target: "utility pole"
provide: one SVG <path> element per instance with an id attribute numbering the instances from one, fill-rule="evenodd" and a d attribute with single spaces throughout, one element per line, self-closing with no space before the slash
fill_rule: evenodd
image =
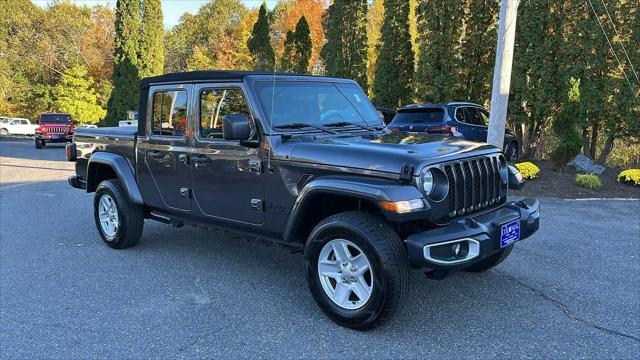
<path id="1" fill-rule="evenodd" d="M 489 129 L 487 138 L 487 142 L 503 150 L 504 135 L 506 124 L 512 66 L 516 25 L 517 11 L 520 0 L 501 0 L 499 19 L 499 30 L 497 42 L 496 58 L 493 79 L 489 125 Z"/>

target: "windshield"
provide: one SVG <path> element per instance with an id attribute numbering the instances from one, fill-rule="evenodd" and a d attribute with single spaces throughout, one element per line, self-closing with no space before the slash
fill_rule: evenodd
<path id="1" fill-rule="evenodd" d="M 382 126 L 380 118 L 375 109 L 360 87 L 354 84 L 323 82 L 277 81 L 276 82 L 260 81 L 255 84 L 255 90 L 268 121 L 274 128 L 299 123 L 305 123 L 319 126 L 341 122 L 348 122 L 368 126 Z"/>
<path id="2" fill-rule="evenodd" d="M 52 114 L 47 114 L 45 115 L 41 115 L 41 122 L 49 124 L 50 123 L 62 124 L 66 124 L 70 122 L 71 120 L 70 115 Z"/>
<path id="3" fill-rule="evenodd" d="M 428 109 L 421 109 L 413 111 L 404 111 L 397 113 L 392 122 L 394 124 L 419 123 L 432 123 L 436 122 L 438 123 L 443 122 L 444 118 L 444 110 L 440 108 L 430 108 Z"/>

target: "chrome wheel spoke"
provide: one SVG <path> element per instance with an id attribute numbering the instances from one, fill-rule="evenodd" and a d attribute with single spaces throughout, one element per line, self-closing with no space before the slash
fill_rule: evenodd
<path id="1" fill-rule="evenodd" d="M 371 289 L 366 283 L 363 277 L 361 275 L 356 282 L 352 287 L 353 291 L 360 300 L 367 299 L 370 297 L 371 293 Z"/>
<path id="2" fill-rule="evenodd" d="M 327 276 L 339 280 L 339 272 L 338 274 L 339 268 L 338 264 L 336 261 L 322 260 L 319 264 L 319 272 L 321 276 Z"/>
<path id="3" fill-rule="evenodd" d="M 359 255 L 355 257 L 351 260 L 351 264 L 357 269 L 357 273 L 360 275 L 365 273 L 369 268 L 369 262 L 365 255 L 361 252 Z"/>
<path id="4" fill-rule="evenodd" d="M 343 305 L 349 298 L 350 292 L 351 294 L 351 289 L 346 285 L 340 282 L 338 282 L 334 293 L 334 301 L 339 305 Z"/>
<path id="5" fill-rule="evenodd" d="M 349 259 L 351 257 L 348 248 L 347 250 L 347 245 L 346 241 L 340 240 L 338 240 L 332 245 L 336 259 L 339 261 L 345 261 Z"/>

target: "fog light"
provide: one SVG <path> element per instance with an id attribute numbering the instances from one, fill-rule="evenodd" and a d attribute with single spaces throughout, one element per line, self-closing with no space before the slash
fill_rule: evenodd
<path id="1" fill-rule="evenodd" d="M 456 244 L 452 245 L 452 252 L 456 258 L 460 255 L 461 247 L 460 243 L 454 243 Z"/>

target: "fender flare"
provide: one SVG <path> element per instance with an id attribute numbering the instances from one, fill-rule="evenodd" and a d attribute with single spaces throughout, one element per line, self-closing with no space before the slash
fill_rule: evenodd
<path id="1" fill-rule="evenodd" d="M 100 164 L 109 166 L 113 170 L 124 187 L 124 189 L 129 199 L 135 204 L 140 205 L 145 205 L 140 191 L 138 187 L 134 173 L 129 162 L 121 155 L 105 152 L 94 152 L 90 158 L 87 167 L 87 192 L 94 192 L 98 185 L 95 181 L 95 177 L 90 175 L 95 164 Z"/>
<path id="2" fill-rule="evenodd" d="M 313 199 L 316 195 L 325 194 L 339 194 L 372 202 L 378 206 L 380 201 L 397 201 L 410 200 L 424 197 L 416 187 L 408 184 L 401 184 L 396 181 L 381 179 L 372 179 L 344 176 L 329 176 L 313 180 L 306 184 L 299 193 L 286 222 L 284 233 L 284 241 L 291 241 L 297 227 L 301 220 L 305 208 Z"/>

